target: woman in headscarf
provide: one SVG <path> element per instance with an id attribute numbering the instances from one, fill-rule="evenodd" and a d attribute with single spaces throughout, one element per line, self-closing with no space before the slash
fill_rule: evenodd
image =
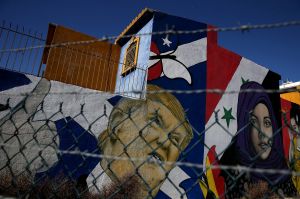
<path id="1" fill-rule="evenodd" d="M 283 146 L 281 132 L 277 125 L 276 120 L 270 99 L 267 93 L 263 90 L 264 88 L 259 84 L 255 82 L 247 82 L 241 86 L 241 91 L 238 98 L 237 117 L 237 133 L 229 146 L 224 153 L 220 161 L 221 165 L 236 166 L 238 165 L 255 169 L 264 169 L 287 170 L 288 168 L 283 153 Z M 296 195 L 296 190 L 291 180 L 291 175 L 285 174 L 279 174 L 275 172 L 257 172 L 253 171 L 249 172 L 234 170 L 223 170 L 221 174 L 224 177 L 226 186 L 226 198 L 239 198 L 249 194 L 249 188 L 255 184 L 265 182 L 269 185 L 270 197 L 274 191 L 279 195 L 292 196 Z"/>

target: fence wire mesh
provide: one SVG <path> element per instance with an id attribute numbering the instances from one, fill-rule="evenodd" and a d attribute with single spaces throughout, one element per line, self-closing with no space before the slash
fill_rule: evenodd
<path id="1" fill-rule="evenodd" d="M 257 107 L 236 120 L 248 119 L 234 132 L 227 132 L 226 127 L 218 121 L 222 119 L 215 113 L 215 121 L 202 132 L 197 132 L 185 116 L 185 111 L 171 92 L 162 92 L 159 87 L 149 85 L 146 100 L 138 100 L 123 98 L 112 108 L 105 103 L 94 105 L 95 113 L 92 117 L 87 115 L 88 100 L 80 105 L 74 102 L 73 107 L 77 106 L 77 113 L 69 117 L 67 112 L 70 107 L 64 106 L 63 99 L 73 100 L 72 94 L 68 94 L 68 98 L 62 98 L 63 93 L 46 94 L 50 87 L 50 82 L 45 79 L 40 79 L 32 91 L 13 107 L 7 99 L 7 109 L 2 109 L 2 118 L 0 122 L 1 155 L 0 168 L 1 183 L 0 188 L 1 195 L 25 198 L 155 198 L 163 186 L 173 189 L 180 198 L 184 198 L 197 187 L 201 186 L 203 192 L 207 192 L 206 198 L 217 197 L 211 188 L 209 172 L 217 170 L 220 174 L 213 179 L 223 182 L 224 190 L 220 198 L 283 198 L 289 196 L 297 196 L 299 160 L 298 148 L 299 124 L 299 109 L 284 113 L 283 117 L 290 115 L 290 120 L 286 119 L 281 128 L 276 127 L 270 108 L 262 118 L 258 111 L 268 107 L 267 101 Z M 204 136 L 209 130 L 217 125 L 231 136 L 231 141 L 227 148 L 218 154 L 213 154 L 215 158 L 210 164 L 198 164 L 187 161 L 194 148 L 198 145 L 208 148 L 205 143 Z M 180 168 L 190 168 L 197 179 L 187 188 L 183 189 L 178 186 L 176 176 Z M 283 128 L 288 128 L 292 139 L 290 159 L 285 159 L 282 148 L 282 133 Z M 243 139 L 252 139 L 252 147 L 246 148 L 247 143 Z M 109 98 L 113 95 L 101 93 L 102 97 Z M 188 146 L 192 139 L 198 140 L 192 146 Z M 240 98 L 244 94 L 254 92 L 249 91 L 239 93 Z M 51 106 L 43 102 L 51 100 Z M 5 94 L 0 96 L 4 98 L 9 99 Z M 77 124 L 84 124 L 83 128 Z"/>
<path id="2" fill-rule="evenodd" d="M 260 87 L 249 87 L 238 90 L 207 89 L 185 90 L 166 90 L 154 85 L 141 85 L 148 90 L 141 92 L 145 99 L 118 98 L 118 94 L 129 97 L 139 94 L 140 90 L 120 89 L 130 83 L 117 84 L 120 93 L 102 92 L 87 90 L 74 86 L 31 76 L 31 80 L 35 82 L 29 92 L 23 89 L 1 92 L 0 125 L 0 195 L 7 197 L 28 198 L 167 198 L 168 194 L 176 198 L 274 198 L 297 197 L 300 192 L 300 149 L 300 122 L 300 107 L 294 107 L 281 113 L 281 117 L 276 117 L 277 107 L 273 107 L 268 94 L 278 94 L 283 91 L 271 89 L 267 90 Z M 224 116 L 220 115 L 220 110 L 215 110 L 211 121 L 200 131 L 196 123 L 186 116 L 188 112 L 177 99 L 177 95 L 192 95 L 210 94 L 233 95 L 239 100 L 236 115 L 232 115 L 230 110 L 226 110 Z M 190 31 L 176 31 L 170 30 L 150 34 L 191 34 L 210 31 L 248 31 L 252 29 L 271 28 L 299 25 L 299 20 L 285 23 L 223 28 L 205 29 Z M 47 45 L 3 47 L 0 55 L 7 55 L 11 52 L 16 53 L 49 47 L 60 49 L 68 45 L 78 45 L 116 38 L 112 37 L 94 40 Z M 147 71 L 143 65 L 140 70 L 142 74 L 136 74 L 141 81 L 146 82 Z M 233 132 L 227 128 L 231 120 L 236 123 L 236 128 Z M 208 135 L 215 140 L 215 145 L 208 144 L 206 139 Z M 14 70 L 15 63 L 12 63 L 13 68 L 8 68 L 9 64 L 2 68 Z M 300 91 L 295 88 L 284 92 Z M 253 100 L 256 94 L 259 101 Z M 246 86 L 253 82 L 244 82 Z M 288 143 L 283 140 L 288 136 Z M 218 149 L 220 143 L 224 148 Z M 103 57 L 96 55 L 97 60 Z M 288 145 L 288 153 L 284 150 Z M 123 64 L 118 60 L 112 61 Z M 8 56 L 7 60 L 14 60 Z M 222 140 L 225 134 L 226 140 Z"/>

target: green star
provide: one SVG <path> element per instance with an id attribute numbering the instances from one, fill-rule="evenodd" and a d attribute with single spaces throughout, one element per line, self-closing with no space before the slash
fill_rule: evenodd
<path id="1" fill-rule="evenodd" d="M 231 107 L 228 111 L 225 107 L 223 107 L 224 111 L 224 114 L 221 119 L 225 119 L 227 124 L 228 129 L 229 128 L 230 120 L 235 120 L 235 119 L 232 115 L 232 109 Z"/>
<path id="2" fill-rule="evenodd" d="M 242 77 L 241 76 L 242 84 L 249 82 L 249 79 L 245 79 Z"/>

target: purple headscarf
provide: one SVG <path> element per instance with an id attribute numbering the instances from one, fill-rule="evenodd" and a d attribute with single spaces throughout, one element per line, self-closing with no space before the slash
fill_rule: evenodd
<path id="1" fill-rule="evenodd" d="M 248 166 L 254 168 L 271 169 L 288 169 L 287 165 L 284 159 L 283 152 L 283 145 L 281 136 L 281 132 L 279 132 L 271 102 L 269 96 L 263 90 L 264 88 L 259 84 L 255 82 L 249 82 L 242 85 L 241 91 L 249 89 L 255 89 L 262 90 L 259 92 L 240 92 L 238 97 L 237 122 L 237 129 L 238 129 L 235 141 L 235 149 L 238 156 L 238 163 L 243 166 Z M 273 133 L 272 148 L 270 153 L 267 159 L 263 160 L 256 154 L 254 147 L 251 140 L 251 133 L 250 114 L 258 103 L 263 103 L 267 108 L 269 112 L 272 124 Z M 255 181 L 268 179 L 276 184 L 286 180 L 290 176 L 286 175 L 281 175 L 277 173 L 260 173 L 254 172 L 250 174 L 251 179 Z"/>

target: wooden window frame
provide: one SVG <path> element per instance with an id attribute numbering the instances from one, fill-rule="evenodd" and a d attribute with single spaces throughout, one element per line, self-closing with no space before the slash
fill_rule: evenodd
<path id="1" fill-rule="evenodd" d="M 133 37 L 130 42 L 126 50 L 122 67 L 122 71 L 121 74 L 123 77 L 135 70 L 137 67 L 138 56 L 139 46 L 140 38 L 138 37 Z M 125 65 L 127 60 L 128 50 L 129 52 L 130 48 L 135 42 L 136 44 L 136 46 L 134 56 L 134 61 L 132 65 L 131 66 L 127 66 Z"/>

